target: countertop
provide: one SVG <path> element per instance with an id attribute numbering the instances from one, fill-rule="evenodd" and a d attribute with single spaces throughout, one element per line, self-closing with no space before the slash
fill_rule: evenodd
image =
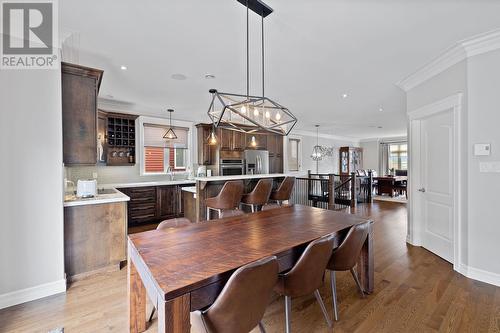
<path id="1" fill-rule="evenodd" d="M 213 181 L 224 181 L 235 180 L 254 179 L 269 178 L 273 178 L 286 177 L 286 174 L 256 174 L 252 175 L 241 175 L 223 176 L 201 177 L 196 177 L 195 180 L 198 181 L 208 182 Z"/>
<path id="2" fill-rule="evenodd" d="M 183 191 L 189 192 L 195 194 L 196 194 L 196 186 L 192 186 L 188 187 L 183 187 L 182 190 Z"/>
<path id="3" fill-rule="evenodd" d="M 113 193 L 99 194 L 95 197 L 89 198 L 77 198 L 75 194 L 66 194 L 64 200 L 64 207 L 70 207 L 88 205 L 104 204 L 111 203 L 122 202 L 126 202 L 130 200 L 128 196 L 119 191 L 115 189 L 109 189 L 114 191 Z"/>
<path id="4" fill-rule="evenodd" d="M 196 182 L 194 179 L 190 180 L 187 179 L 183 180 L 166 180 L 158 181 L 138 182 L 120 183 L 102 184 L 98 184 L 98 188 L 121 188 L 136 187 L 159 186 L 174 185 L 195 184 Z"/>

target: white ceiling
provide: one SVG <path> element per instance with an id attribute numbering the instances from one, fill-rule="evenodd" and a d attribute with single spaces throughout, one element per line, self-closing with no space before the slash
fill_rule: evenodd
<path id="1" fill-rule="evenodd" d="M 402 135 L 406 130 L 404 93 L 394 84 L 413 72 L 459 40 L 500 27 L 500 1 L 474 0 L 318 0 L 314 1 L 282 0 L 267 0 L 267 4 L 276 11 L 266 19 L 266 95 L 288 107 L 299 118 L 298 129 L 314 131 L 314 124 L 321 124 L 321 133 L 359 138 Z M 72 44 L 77 47 L 78 61 L 83 65 L 100 68 L 105 71 L 100 96 L 109 97 L 136 111 L 164 116 L 168 107 L 176 108 L 175 118 L 196 121 L 209 121 L 206 112 L 210 99 L 208 88 L 216 88 L 222 92 L 245 93 L 245 9 L 235 0 L 84 0 L 65 0 L 59 2 L 61 34 L 73 33 Z M 254 14 L 251 18 L 251 93 L 261 93 L 260 40 L 260 17 Z M 186 80 L 172 80 L 172 74 L 185 74 Z M 208 80 L 203 77 L 208 73 L 215 75 L 216 79 Z M 129 70 L 121 71 L 120 65 L 126 65 Z M 342 98 L 344 92 L 350 96 Z"/>

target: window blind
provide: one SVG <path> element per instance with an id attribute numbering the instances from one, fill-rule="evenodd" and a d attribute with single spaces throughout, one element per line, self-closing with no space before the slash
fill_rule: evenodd
<path id="1" fill-rule="evenodd" d="M 157 125 L 153 124 L 144 124 L 144 146 L 147 147 L 173 148 L 182 149 L 188 149 L 188 137 L 189 129 L 184 127 L 173 127 L 174 131 L 178 138 L 173 140 L 168 140 L 163 137 L 168 130 L 168 126 Z"/>

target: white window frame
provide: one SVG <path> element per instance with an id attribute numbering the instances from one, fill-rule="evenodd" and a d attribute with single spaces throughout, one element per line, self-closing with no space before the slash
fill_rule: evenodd
<path id="1" fill-rule="evenodd" d="M 291 174 L 295 173 L 298 174 L 302 172 L 303 172 L 303 163 L 302 156 L 303 148 L 302 150 L 303 141 L 303 137 L 298 135 L 294 135 L 290 134 L 292 135 L 285 137 L 284 152 L 284 162 L 285 166 L 284 171 L 287 173 L 291 173 Z M 298 147 L 298 171 L 290 171 L 289 168 L 288 158 L 289 152 L 289 141 L 290 139 L 297 140 L 299 140 Z"/>
<path id="2" fill-rule="evenodd" d="M 138 157 L 138 160 L 141 176 L 153 176 L 170 174 L 166 171 L 162 172 L 145 172 L 145 164 L 144 133 L 144 124 L 152 124 L 170 127 L 169 119 L 163 118 L 145 116 L 141 116 L 136 119 L 136 153 Z M 188 153 L 186 159 L 186 170 L 173 172 L 176 174 L 185 174 L 187 171 L 187 167 L 191 165 L 196 148 L 194 145 L 193 132 L 194 134 L 194 123 L 192 122 L 177 120 L 172 119 L 172 127 L 184 127 L 189 129 L 187 138 L 188 142 Z M 166 160 L 165 165 L 168 165 L 168 160 Z M 175 157 L 174 162 L 175 164 Z"/>
<path id="3" fill-rule="evenodd" d="M 178 170 L 182 170 L 184 171 L 186 170 L 188 165 L 187 162 L 187 156 L 184 156 L 186 161 L 185 165 L 182 167 L 178 167 L 177 164 L 177 160 L 176 156 L 177 150 L 182 150 L 187 151 L 187 152 L 189 156 L 189 146 L 188 149 L 173 148 L 174 150 L 174 169 Z"/>

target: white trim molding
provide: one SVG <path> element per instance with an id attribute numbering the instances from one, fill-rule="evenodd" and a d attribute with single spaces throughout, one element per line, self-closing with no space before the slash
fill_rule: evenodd
<path id="1" fill-rule="evenodd" d="M 66 292 L 66 282 L 65 278 L 60 280 L 56 281 L 20 290 L 15 291 L 5 294 L 0 295 L 0 309 L 27 302 L 31 301 L 45 297 Z"/>
<path id="2" fill-rule="evenodd" d="M 468 58 L 488 52 L 500 49 L 500 29 L 492 31 L 459 41 L 455 45 L 448 49 L 434 60 L 424 66 L 411 75 L 396 83 L 396 85 L 406 92 L 444 71 L 456 64 Z"/>
<path id="3" fill-rule="evenodd" d="M 468 278 L 483 282 L 494 285 L 500 287 L 500 274 L 494 273 L 480 269 L 468 266 L 464 264 L 460 264 L 456 270 L 460 273 Z"/>
<path id="4" fill-rule="evenodd" d="M 321 138 L 334 140 L 345 141 L 350 142 L 355 144 L 359 144 L 360 140 L 359 138 L 340 136 L 336 135 L 326 134 L 319 133 L 318 136 Z M 317 133 L 313 131 L 299 130 L 292 130 L 291 135 L 301 136 L 316 137 Z"/>

